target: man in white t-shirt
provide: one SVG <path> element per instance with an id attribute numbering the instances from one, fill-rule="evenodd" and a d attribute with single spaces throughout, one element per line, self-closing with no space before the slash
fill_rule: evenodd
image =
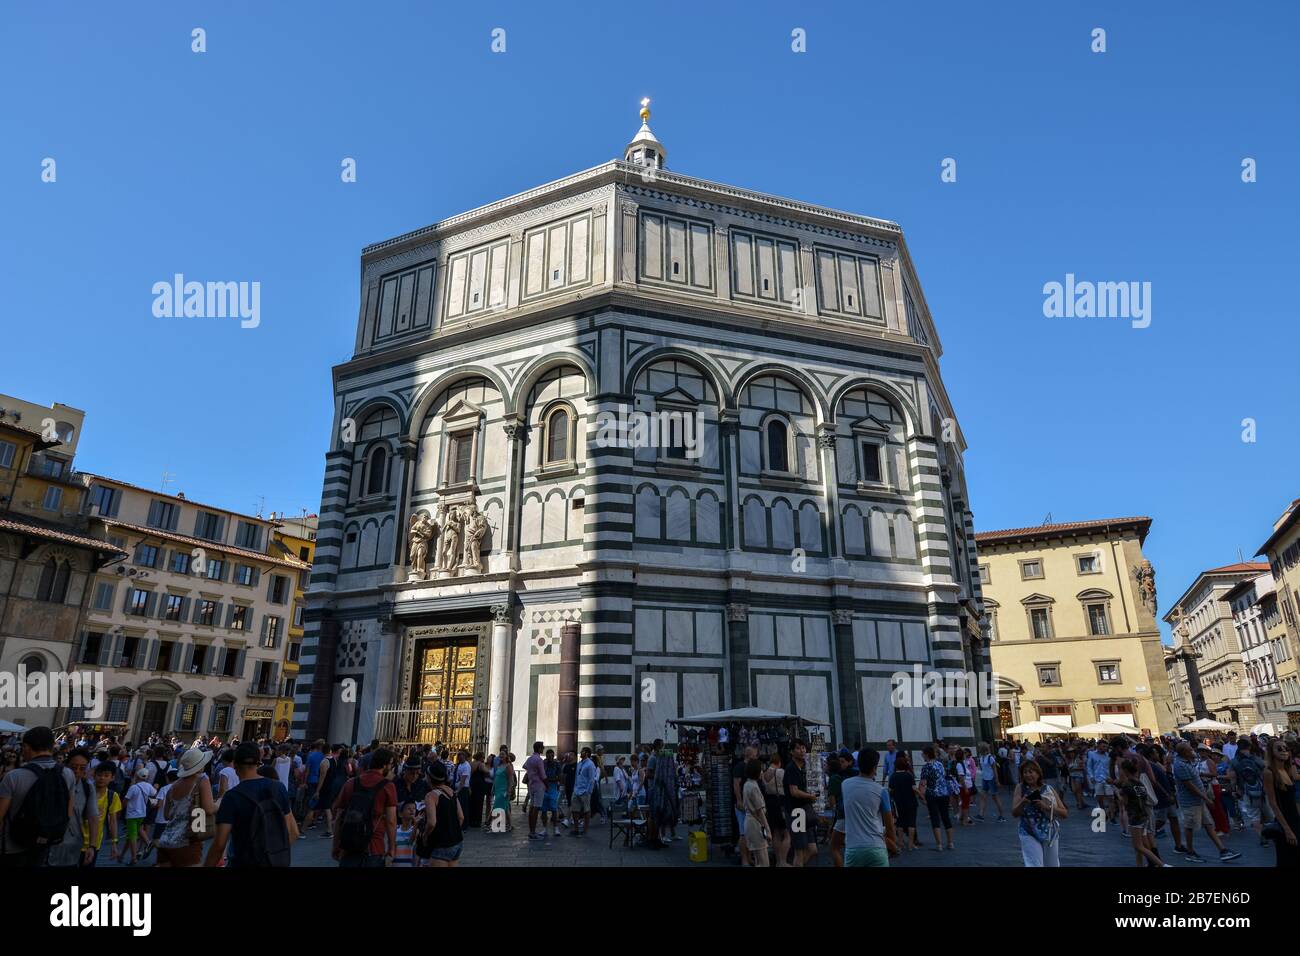
<path id="1" fill-rule="evenodd" d="M 277 750 L 277 754 L 274 760 L 274 770 L 277 778 L 292 797 L 293 789 L 291 784 L 293 765 L 293 760 L 289 755 L 289 748 L 282 744 Z"/>
<path id="2" fill-rule="evenodd" d="M 221 753 L 221 768 L 217 776 L 217 791 L 214 798 L 218 801 L 229 791 L 238 786 L 240 782 L 238 775 L 234 768 L 234 751 L 228 748 Z"/>
<path id="3" fill-rule="evenodd" d="M 127 790 L 124 802 L 124 820 L 126 828 L 126 865 L 134 865 L 138 853 L 141 860 L 148 855 L 149 841 L 149 812 L 157 796 L 157 790 L 149 781 L 149 769 L 142 767 L 135 773 L 135 781 Z"/>
<path id="4" fill-rule="evenodd" d="M 1238 750 L 1237 733 L 1229 731 L 1226 740 L 1222 746 L 1221 750 L 1224 756 L 1230 761 L 1234 758 Z"/>

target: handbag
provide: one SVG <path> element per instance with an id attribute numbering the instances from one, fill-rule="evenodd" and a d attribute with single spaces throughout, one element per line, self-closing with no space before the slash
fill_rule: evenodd
<path id="1" fill-rule="evenodd" d="M 1280 823 L 1276 820 L 1272 820 L 1261 828 L 1261 838 L 1271 841 L 1280 841 L 1284 839 L 1284 832 Z"/>
<path id="2" fill-rule="evenodd" d="M 190 805 L 187 811 L 188 821 L 186 828 L 190 844 L 201 843 L 214 838 L 216 831 L 215 813 L 209 814 L 202 811 L 197 819 L 192 815 L 195 808 L 194 798 L 200 786 L 197 780 L 189 794 Z M 170 824 L 171 818 L 171 813 L 165 805 L 163 814 Z M 197 820 L 202 820 L 202 827 L 196 826 Z M 171 796 L 169 792 L 166 803 L 171 803 Z"/>

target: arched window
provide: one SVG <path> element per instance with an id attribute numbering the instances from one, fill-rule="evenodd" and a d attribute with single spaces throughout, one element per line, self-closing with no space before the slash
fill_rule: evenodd
<path id="1" fill-rule="evenodd" d="M 571 419 L 568 411 L 564 406 L 554 410 L 547 419 L 545 430 L 545 464 L 554 464 L 568 461 L 569 455 Z"/>
<path id="2" fill-rule="evenodd" d="M 50 600 L 60 604 L 65 602 L 70 578 L 70 563 L 66 561 L 60 561 L 54 579 Z"/>
<path id="3" fill-rule="evenodd" d="M 67 561 L 57 560 L 52 557 L 45 562 L 38 585 L 36 596 L 37 600 L 61 604 L 65 601 L 70 577 L 70 566 Z"/>
<path id="4" fill-rule="evenodd" d="M 19 671 L 29 678 L 39 675 L 45 672 L 45 663 L 43 658 L 37 654 L 30 654 L 22 659 L 19 664 Z"/>
<path id="5" fill-rule="evenodd" d="M 38 600 L 45 601 L 49 601 L 57 566 L 56 561 L 51 557 L 44 564 L 39 582 L 36 596 Z"/>
<path id="6" fill-rule="evenodd" d="M 385 483 L 387 460 L 387 450 L 382 444 L 373 449 L 368 458 L 365 491 L 365 495 L 373 495 L 382 494 L 385 488 Z"/>
<path id="7" fill-rule="evenodd" d="M 766 433 L 768 464 L 769 470 L 784 472 L 790 471 L 789 450 L 789 430 L 785 421 L 779 418 L 773 418 L 766 424 Z"/>

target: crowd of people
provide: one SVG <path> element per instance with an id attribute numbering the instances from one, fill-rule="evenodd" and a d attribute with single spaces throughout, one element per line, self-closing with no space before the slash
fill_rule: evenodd
<path id="1" fill-rule="evenodd" d="M 922 848 L 917 825 L 919 808 L 924 806 L 935 852 L 956 850 L 954 834 L 958 827 L 1007 822 L 1007 811 L 1014 819 L 1025 866 L 1059 866 L 1061 823 L 1071 809 L 1088 810 L 1104 822 L 1100 830 L 1115 830 L 1131 842 L 1136 866 L 1170 866 L 1173 854 L 1192 864 L 1208 862 L 1197 850 L 1198 835 L 1212 845 L 1221 863 L 1241 857 L 1224 842 L 1231 833 L 1251 831 L 1261 846 L 1273 845 L 1277 867 L 1300 865 L 1297 843 L 1300 824 L 1295 780 L 1300 773 L 1300 742 L 1295 737 L 1241 736 L 1231 732 L 1214 738 L 1117 736 L 1106 740 L 1048 739 L 1042 743 L 1008 740 L 980 744 L 975 750 L 938 741 L 923 748 L 920 771 L 892 740 L 886 744 L 881 781 L 887 790 L 886 829 L 894 834 L 883 842 L 890 856 Z M 842 865 L 841 847 L 854 845 L 844 834 L 850 799 L 840 794 L 843 782 L 863 772 L 862 752 L 873 769 L 878 759 L 874 751 L 842 751 L 830 759 L 829 802 L 834 821 L 831 845 L 835 865 Z M 1169 837 L 1170 851 L 1162 853 L 1157 840 Z"/>
<path id="2" fill-rule="evenodd" d="M 330 840 L 331 855 L 340 867 L 455 867 L 461 859 L 466 831 L 504 834 L 526 824 L 530 842 L 583 836 L 613 815 L 639 820 L 638 841 L 659 850 L 679 839 L 682 794 L 700 788 L 699 772 L 660 740 L 608 762 L 601 746 L 561 754 L 537 741 L 521 763 L 507 745 L 491 756 L 441 744 L 415 746 L 400 755 L 376 741 L 358 748 L 339 744 L 152 737 L 139 747 L 111 737 L 37 727 L 0 744 L 0 823 L 3 866 L 91 867 L 108 859 L 127 866 L 288 866 L 296 840 L 314 833 Z M 925 847 L 918 811 L 925 810 L 930 849 L 954 852 L 959 828 L 1013 822 L 1025 866 L 1060 866 L 1061 820 L 1086 809 L 1130 842 L 1136 866 L 1168 867 L 1173 859 L 1202 864 L 1207 843 L 1225 863 L 1241 856 L 1224 842 L 1234 830 L 1273 847 L 1278 867 L 1300 864 L 1296 779 L 1300 774 L 1300 743 L 1295 738 L 1229 734 L 1210 738 L 1121 736 L 1095 740 L 995 741 L 968 748 L 938 740 L 922 748 L 918 763 L 894 742 L 826 755 L 826 799 L 819 805 L 809 786 L 808 746 L 797 740 L 760 762 L 753 747 L 738 751 L 731 769 L 738 863 L 754 867 L 812 866 L 822 842 L 834 866 L 888 866 L 890 859 Z"/>

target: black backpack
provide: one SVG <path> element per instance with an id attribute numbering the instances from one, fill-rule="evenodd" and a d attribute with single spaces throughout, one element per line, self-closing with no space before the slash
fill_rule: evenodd
<path id="1" fill-rule="evenodd" d="M 254 809 L 250 824 L 247 858 L 250 865 L 260 867 L 289 867 L 291 858 L 289 835 L 280 804 L 274 799 L 273 788 L 264 788 L 262 797 L 254 798 L 240 786 L 230 791 L 231 795 L 239 795 L 252 804 Z"/>
<path id="2" fill-rule="evenodd" d="M 353 854 L 368 854 L 371 840 L 375 831 L 374 806 L 379 789 L 384 785 L 384 781 L 374 788 L 365 788 L 357 781 L 345 809 L 339 835 L 339 845 L 343 851 Z"/>
<path id="3" fill-rule="evenodd" d="M 64 767 L 57 765 L 48 769 L 30 762 L 23 768 L 36 775 L 36 780 L 26 794 L 18 811 L 9 822 L 9 838 L 20 847 L 32 849 L 42 845 L 55 845 L 62 842 L 69 823 L 68 807 L 70 792 L 63 775 Z"/>

